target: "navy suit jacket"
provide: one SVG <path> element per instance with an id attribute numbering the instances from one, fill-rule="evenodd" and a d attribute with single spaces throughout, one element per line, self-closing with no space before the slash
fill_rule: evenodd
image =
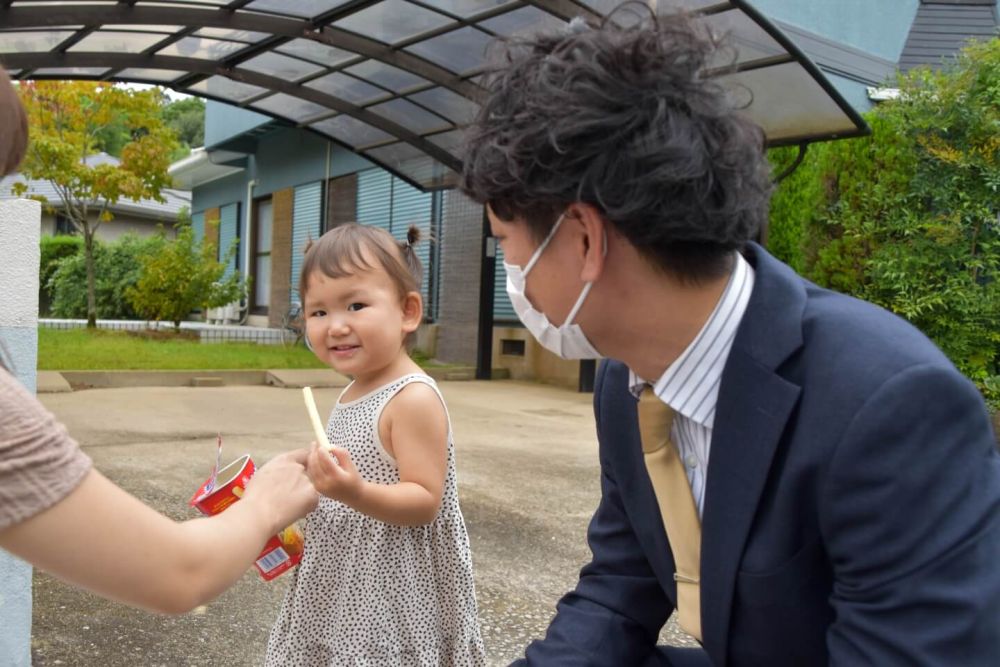
<path id="1" fill-rule="evenodd" d="M 709 461 L 703 519 L 701 582 L 704 661 L 716 665 L 919 665 L 966 666 L 1000 664 L 1000 464 L 985 406 L 977 391 L 933 344 L 906 322 L 875 306 L 822 289 L 804 280 L 753 243 L 744 254 L 756 270 L 755 287 L 722 376 Z M 628 390 L 628 368 L 608 360 L 598 372 L 594 397 L 602 476 L 602 498 L 587 534 L 594 558 L 581 572 L 577 588 L 562 599 L 545 638 L 528 647 L 523 665 L 622 665 L 665 664 L 655 638 L 675 605 L 674 564 L 658 508 L 644 465 L 636 418 L 636 402 Z"/>

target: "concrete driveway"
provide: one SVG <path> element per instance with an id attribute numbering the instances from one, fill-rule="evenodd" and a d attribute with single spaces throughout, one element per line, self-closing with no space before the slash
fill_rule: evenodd
<path id="1" fill-rule="evenodd" d="M 522 655 L 527 642 L 543 635 L 559 597 L 574 585 L 580 567 L 587 562 L 586 526 L 599 498 L 599 472 L 590 396 L 538 385 L 506 382 L 444 382 L 441 386 L 450 408 L 456 440 L 461 501 L 472 545 L 483 635 L 491 665 L 504 665 Z M 305 446 L 312 437 L 299 390 L 260 386 L 209 388 L 161 387 L 86 390 L 39 397 L 62 420 L 105 475 L 164 514 L 179 519 L 195 516 L 185 503 L 211 469 L 217 431 L 224 435 L 224 463 L 247 451 L 260 463 L 284 449 Z M 38 571 L 34 578 L 33 660 L 35 665 L 156 666 L 214 666 L 255 665 L 261 662 L 267 635 L 289 580 L 287 575 L 267 584 L 250 571 L 235 587 L 204 608 L 182 617 L 167 617 L 136 611 L 68 587 Z M 341 389 L 315 390 L 321 413 L 327 414 Z M 662 637 L 676 645 L 690 642 L 671 622 Z"/>

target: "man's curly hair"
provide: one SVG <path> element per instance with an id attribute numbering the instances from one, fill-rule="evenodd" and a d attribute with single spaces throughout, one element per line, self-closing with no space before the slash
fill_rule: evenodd
<path id="1" fill-rule="evenodd" d="M 478 203 L 488 203 L 500 220 L 524 219 L 537 239 L 543 238 L 560 212 L 573 202 L 591 203 L 637 248 L 664 270 L 683 279 L 697 280 L 725 273 L 732 253 L 753 238 L 766 220 L 771 184 L 762 131 L 735 108 L 730 95 L 705 72 L 722 47 L 697 21 L 684 15 L 656 16 L 642 5 L 643 15 L 630 17 L 620 8 L 597 26 L 576 18 L 565 30 L 505 43 L 499 64 L 485 79 L 488 96 L 467 134 L 461 189 Z M 636 19 L 623 27 L 623 17 Z"/>

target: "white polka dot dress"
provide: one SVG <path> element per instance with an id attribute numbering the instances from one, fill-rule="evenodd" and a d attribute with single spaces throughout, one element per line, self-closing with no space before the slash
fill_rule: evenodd
<path id="1" fill-rule="evenodd" d="M 458 503 L 453 442 L 449 420 L 447 472 L 440 511 L 430 524 L 412 527 L 390 525 L 356 511 L 338 501 L 324 497 L 305 521 L 305 550 L 269 638 L 265 666 L 270 667 L 319 666 L 397 667 L 484 666 L 484 647 L 480 636 L 468 536 Z M 388 484 L 399 483 L 398 466 L 381 444 L 377 428 L 382 409 L 403 387 L 412 382 L 424 382 L 440 394 L 432 378 L 411 373 L 351 402 L 337 402 L 326 430 L 332 444 L 348 450 L 361 476 L 371 482 Z"/>

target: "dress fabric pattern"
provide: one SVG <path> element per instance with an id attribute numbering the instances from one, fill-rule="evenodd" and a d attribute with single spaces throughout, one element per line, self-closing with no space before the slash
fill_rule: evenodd
<path id="1" fill-rule="evenodd" d="M 484 666 L 484 650 L 479 628 L 468 536 L 458 503 L 453 439 L 449 419 L 446 481 L 439 513 L 430 524 L 415 527 L 390 525 L 356 511 L 341 502 L 325 497 L 305 521 L 305 550 L 269 638 L 266 667 L 321 666 L 381 667 Z M 432 378 L 411 373 L 350 402 L 337 401 L 326 430 L 332 444 L 348 450 L 361 476 L 369 482 L 392 484 L 399 482 L 398 466 L 379 441 L 378 424 L 383 408 L 402 388 L 413 382 L 424 382 L 441 395 Z"/>

